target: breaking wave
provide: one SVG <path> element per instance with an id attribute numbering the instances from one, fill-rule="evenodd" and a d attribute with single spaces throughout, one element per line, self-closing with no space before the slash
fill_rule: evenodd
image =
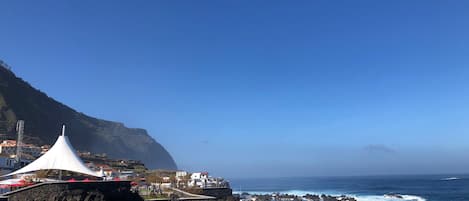
<path id="1" fill-rule="evenodd" d="M 376 195 L 370 195 L 368 196 L 353 196 L 359 201 L 426 201 L 426 199 L 418 196 L 412 195 L 402 195 L 401 194 L 402 198 L 396 198 L 386 197 L 383 195 L 380 196 Z"/>
<path id="2" fill-rule="evenodd" d="M 457 180 L 461 179 L 457 177 L 446 177 L 448 178 L 443 178 L 439 180 L 446 181 Z"/>
<path id="3" fill-rule="evenodd" d="M 401 198 L 393 197 L 389 197 L 382 195 L 357 195 L 343 194 L 336 192 L 331 191 L 329 192 L 323 192 L 325 191 L 319 192 L 312 191 L 296 190 L 290 190 L 286 191 L 271 192 L 263 191 L 233 191 L 234 194 L 248 193 L 252 195 L 254 194 L 261 195 L 276 193 L 295 195 L 299 196 L 303 196 L 307 194 L 317 195 L 321 195 L 323 194 L 335 196 L 345 195 L 351 197 L 353 197 L 357 199 L 357 201 L 426 201 L 426 199 L 422 197 L 414 195 L 399 195 L 403 197 Z"/>

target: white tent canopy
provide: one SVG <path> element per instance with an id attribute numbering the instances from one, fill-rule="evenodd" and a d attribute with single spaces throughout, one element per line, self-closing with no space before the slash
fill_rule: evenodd
<path id="1" fill-rule="evenodd" d="M 72 146 L 67 136 L 64 135 L 65 127 L 64 125 L 62 132 L 62 135 L 58 138 L 54 145 L 50 149 L 50 150 L 40 157 L 31 163 L 24 167 L 18 170 L 3 176 L 8 176 L 25 173 L 41 170 L 63 170 L 80 173 L 97 177 L 102 177 L 99 174 L 91 170 L 85 166 L 83 162 L 76 153 L 75 149 Z"/>

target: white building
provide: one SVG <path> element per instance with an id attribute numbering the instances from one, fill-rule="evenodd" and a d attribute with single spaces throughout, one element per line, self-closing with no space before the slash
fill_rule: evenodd
<path id="1" fill-rule="evenodd" d="M 210 176 L 209 176 L 208 172 L 200 172 L 198 173 L 193 173 L 191 174 L 191 178 L 188 184 L 189 187 L 206 188 L 224 188 L 229 187 L 229 183 L 222 178 L 214 178 Z"/>
<path id="2" fill-rule="evenodd" d="M 125 180 L 130 180 L 136 177 L 137 176 L 135 172 L 131 170 L 126 170 L 124 171 L 120 171 L 117 173 L 119 178 Z"/>
<path id="3" fill-rule="evenodd" d="M 191 178 L 192 180 L 199 179 L 199 180 L 202 179 L 207 179 L 208 177 L 208 172 L 199 172 L 197 173 L 193 173 L 191 174 Z"/>
<path id="4" fill-rule="evenodd" d="M 188 175 L 188 172 L 184 171 L 177 171 L 176 174 L 176 178 L 179 179 L 183 178 Z"/>
<path id="5" fill-rule="evenodd" d="M 5 140 L 1 143 L 0 144 L 0 154 L 9 155 L 15 155 L 16 153 L 16 141 L 14 140 Z M 31 144 L 22 144 L 21 148 L 22 152 L 23 153 L 32 156 L 36 158 L 40 156 L 42 153 L 42 148 Z"/>

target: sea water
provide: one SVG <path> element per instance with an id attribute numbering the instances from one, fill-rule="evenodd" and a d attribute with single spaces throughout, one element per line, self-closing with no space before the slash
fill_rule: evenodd
<path id="1" fill-rule="evenodd" d="M 246 192 L 252 194 L 268 194 L 278 192 L 299 195 L 312 194 L 347 195 L 355 197 L 360 201 L 469 201 L 469 175 L 407 175 L 403 176 L 374 176 L 352 177 L 297 177 L 293 178 L 233 179 L 229 180 L 235 193 Z M 402 198 L 395 198 L 383 196 L 390 193 L 402 195 Z"/>

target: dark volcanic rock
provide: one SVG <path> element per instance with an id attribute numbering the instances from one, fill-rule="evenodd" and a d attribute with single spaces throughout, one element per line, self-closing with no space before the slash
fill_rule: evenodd
<path id="1" fill-rule="evenodd" d="M 22 79 L 17 77 L 0 62 L 0 133 L 4 133 L 14 135 L 16 121 L 21 119 L 25 121 L 25 141 L 40 145 L 54 143 L 57 137 L 60 133 L 61 125 L 66 123 L 67 127 L 67 133 L 73 145 L 76 149 L 90 151 L 96 153 L 106 153 L 110 157 L 116 158 L 140 160 L 144 162 L 146 166 L 151 168 L 172 169 L 177 169 L 176 165 L 170 154 L 143 129 L 127 128 L 121 123 L 98 119 L 88 116 L 73 109 L 49 97 L 44 93 L 34 88 Z"/>
<path id="2" fill-rule="evenodd" d="M 138 194 L 130 192 L 130 181 L 122 181 L 120 182 L 66 182 L 44 183 L 3 194 L 8 198 L 8 201 L 144 201 Z"/>

